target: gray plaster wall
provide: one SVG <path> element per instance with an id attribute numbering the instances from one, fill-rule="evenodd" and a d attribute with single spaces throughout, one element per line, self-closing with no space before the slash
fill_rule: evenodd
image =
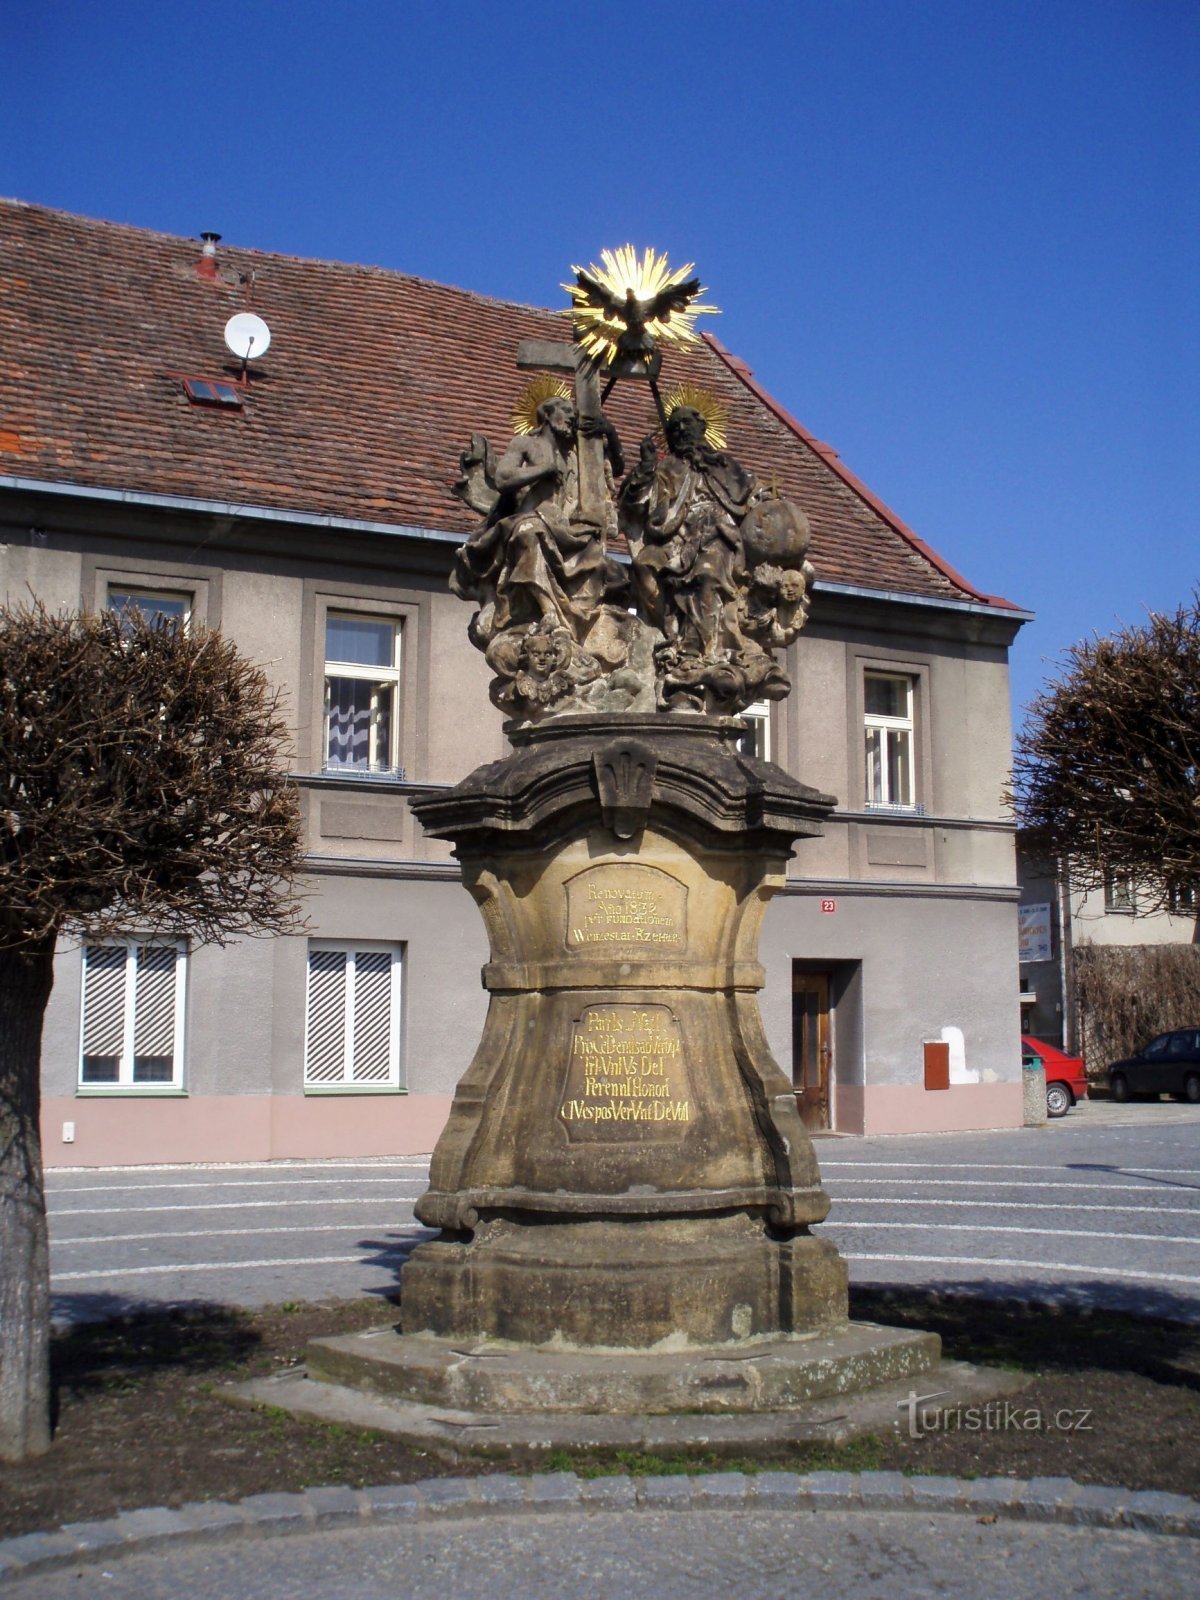
<path id="1" fill-rule="evenodd" d="M 766 915 L 760 949 L 768 980 L 759 1002 L 772 1053 L 791 1076 L 791 963 L 798 959 L 818 966 L 852 963 L 861 965 L 861 1018 L 855 996 L 850 994 L 844 1019 L 834 1010 L 835 1083 L 919 1085 L 923 1082 L 923 1042 L 941 1038 L 945 1027 L 962 1029 L 966 1069 L 981 1082 L 1016 1082 L 1021 1076 L 1017 997 L 1016 907 L 1013 902 L 941 896 L 928 898 L 838 895 L 834 913 L 822 913 L 820 894 L 790 893 L 777 896 Z"/>
<path id="2" fill-rule="evenodd" d="M 488 954 L 483 924 L 467 892 L 457 882 L 365 877 L 317 878 L 305 907 L 312 927 L 306 936 L 238 940 L 223 948 L 197 947 L 188 954 L 184 1080 L 189 1094 L 302 1095 L 307 953 L 308 937 L 399 943 L 405 946 L 401 1057 L 403 1081 L 410 1093 L 450 1094 L 470 1061 L 481 1034 L 487 1004 L 479 974 Z M 43 1043 L 43 1088 L 47 1096 L 72 1096 L 78 1085 L 81 961 L 78 946 L 68 945 L 59 953 Z"/>

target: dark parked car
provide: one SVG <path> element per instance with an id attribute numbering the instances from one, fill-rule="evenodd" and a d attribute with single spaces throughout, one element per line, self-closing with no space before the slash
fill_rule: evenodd
<path id="1" fill-rule="evenodd" d="M 1069 1055 L 1036 1037 L 1021 1035 L 1023 1061 L 1035 1059 L 1041 1062 L 1045 1073 L 1046 1087 L 1047 1115 L 1052 1118 L 1064 1116 L 1079 1099 L 1086 1098 L 1088 1087 L 1084 1060 L 1080 1057 Z"/>
<path id="2" fill-rule="evenodd" d="M 1110 1064 L 1107 1070 L 1109 1086 L 1114 1100 L 1124 1102 L 1137 1095 L 1171 1094 L 1192 1104 L 1200 1104 L 1200 1028 L 1184 1028 L 1161 1034 L 1130 1058 Z"/>

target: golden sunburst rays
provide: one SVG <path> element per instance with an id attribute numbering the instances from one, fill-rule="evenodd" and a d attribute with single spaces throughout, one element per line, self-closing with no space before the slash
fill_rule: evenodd
<path id="1" fill-rule="evenodd" d="M 546 400 L 553 398 L 573 399 L 572 390 L 565 380 L 543 373 L 533 378 L 525 387 L 515 404 L 511 420 L 514 433 L 521 435 L 532 434 L 538 428 L 537 411 Z"/>
<path id="2" fill-rule="evenodd" d="M 612 251 L 601 251 L 602 266 L 572 267 L 577 282 L 563 285 L 571 297 L 576 340 L 588 356 L 602 364 L 611 362 L 619 355 L 640 351 L 651 354 L 659 340 L 682 347 L 696 340 L 695 317 L 718 312 L 718 307 L 699 303 L 697 297 L 705 292 L 698 279 L 692 276 L 693 262 L 672 271 L 667 256 L 648 248 L 640 257 L 634 246 L 627 245 Z"/>
<path id="3" fill-rule="evenodd" d="M 729 417 L 729 406 L 710 391 L 690 382 L 682 382 L 663 395 L 663 411 L 668 418 L 676 408 L 685 407 L 695 410 L 704 418 L 706 425 L 705 442 L 718 450 L 724 449 L 727 442 L 727 425 Z M 665 448 L 665 438 L 660 427 L 659 437 Z"/>

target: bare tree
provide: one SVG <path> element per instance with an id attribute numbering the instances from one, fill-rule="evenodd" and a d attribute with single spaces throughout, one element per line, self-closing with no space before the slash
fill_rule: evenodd
<path id="1" fill-rule="evenodd" d="M 0 1458 L 19 1459 L 49 1447 L 49 1273 L 39 1120 L 41 1034 L 59 935 L 97 937 L 162 932 L 220 944 L 236 934 L 286 932 L 299 925 L 294 881 L 303 857 L 298 808 L 280 763 L 286 731 L 264 675 L 216 633 L 154 626 L 139 613 L 54 617 L 38 605 L 0 610 L 0 1262 Z"/>
<path id="2" fill-rule="evenodd" d="M 1067 654 L 1063 672 L 1031 706 L 1024 731 L 1017 742 L 1012 797 L 1032 848 L 1069 859 L 1072 880 L 1090 890 L 1123 876 L 1138 884 L 1140 908 L 1151 912 L 1191 903 L 1200 880 L 1200 589 L 1173 614 L 1150 614 L 1147 624 L 1075 645 Z"/>

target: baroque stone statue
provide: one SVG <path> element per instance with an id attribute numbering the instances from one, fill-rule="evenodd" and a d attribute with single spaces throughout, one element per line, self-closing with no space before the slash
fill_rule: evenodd
<path id="1" fill-rule="evenodd" d="M 497 675 L 490 689 L 494 702 L 523 720 L 539 721 L 547 713 L 597 709 L 598 699 L 620 701 L 620 710 L 632 706 L 642 679 L 622 679 L 634 623 L 628 608 L 629 575 L 607 552 L 607 539 L 617 528 L 612 482 L 625 469 L 619 438 L 604 413 L 582 417 L 568 398 L 553 395 L 537 408 L 535 431 L 514 438 L 498 462 L 480 434 L 461 458 L 461 476 L 452 491 L 486 519 L 456 554 L 450 588 L 461 597 L 481 603 L 468 632 Z M 604 497 L 588 502 L 579 454 L 584 440 L 597 443 L 603 452 Z"/>
<path id="2" fill-rule="evenodd" d="M 456 554 L 451 588 L 479 606 L 468 632 L 494 671 L 490 697 L 521 725 L 569 713 L 665 711 L 733 715 L 759 700 L 783 698 L 791 683 L 775 656 L 792 642 L 807 618 L 813 570 L 806 558 L 810 532 L 805 514 L 710 442 L 705 414 L 690 403 L 664 408 L 657 386 L 656 337 L 687 338 L 687 317 L 707 308 L 690 304 L 700 285 L 683 272 L 667 276 L 665 259 L 652 259 L 642 300 L 628 287 L 620 304 L 594 274 L 578 273 L 575 346 L 528 343 L 518 355 L 518 364 L 574 373 L 575 401 L 561 384 L 537 404 L 530 431 L 515 437 L 497 461 L 483 436 L 473 436 L 453 492 L 485 519 Z M 648 382 L 658 408 L 667 452 L 660 456 L 655 434 L 643 439 L 638 461 L 627 475 L 618 433 L 602 410 L 597 378 L 603 369 L 610 390 L 619 377 Z M 609 551 L 617 532 L 628 544 L 629 565 Z M 621 270 L 631 273 L 640 266 L 632 254 Z M 637 360 L 629 347 L 636 331 Z"/>
<path id="3" fill-rule="evenodd" d="M 733 457 L 706 444 L 706 420 L 697 410 L 682 405 L 672 411 L 666 422 L 667 457 L 659 459 L 653 435 L 643 441 L 639 463 L 626 478 L 619 495 L 620 526 L 629 544 L 637 593 L 644 614 L 661 636 L 655 651 L 659 705 L 664 709 L 735 713 L 759 698 L 783 698 L 791 684 L 771 653 L 791 643 L 806 619 L 813 570 L 805 559 L 809 538 L 808 520 L 796 505 L 768 493 Z"/>

